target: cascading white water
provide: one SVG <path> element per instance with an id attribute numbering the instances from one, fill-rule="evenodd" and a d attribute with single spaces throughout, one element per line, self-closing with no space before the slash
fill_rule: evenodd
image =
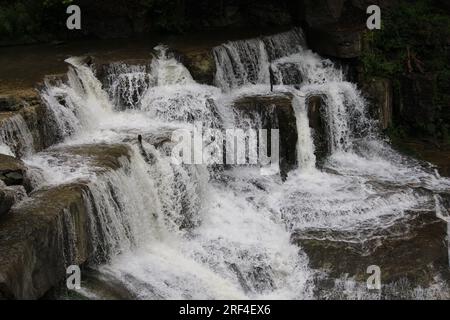
<path id="1" fill-rule="evenodd" d="M 57 132 L 63 139 L 72 135 L 79 133 L 83 130 L 91 130 L 96 128 L 99 122 L 108 117 L 113 108 L 108 99 L 107 93 L 102 89 L 102 84 L 95 76 L 91 68 L 84 63 L 83 58 L 72 58 L 65 60 L 70 66 L 68 74 L 68 83 L 60 83 L 55 86 L 46 82 L 46 88 L 40 93 L 43 99 L 52 115 L 52 120 L 54 121 Z"/>
<path id="2" fill-rule="evenodd" d="M 122 63 L 113 63 L 106 69 L 107 76 L 105 77 L 106 87 L 109 96 L 115 107 L 120 110 L 137 108 L 137 106 L 140 101 L 150 85 L 151 77 L 147 70 L 147 66 L 141 65 L 130 65 Z"/>
<path id="3" fill-rule="evenodd" d="M 102 258 L 95 267 L 99 272 L 120 283 L 137 298 L 145 299 L 242 298 L 260 299 L 273 298 L 298 299 L 314 297 L 314 278 L 316 271 L 309 268 L 307 255 L 290 241 L 292 231 L 310 228 L 324 228 L 357 234 L 362 224 L 364 228 L 390 226 L 408 210 L 425 206 L 430 197 L 410 186 L 421 186 L 431 191 L 449 188 L 450 182 L 422 169 L 414 162 L 396 153 L 376 135 L 376 124 L 367 117 L 366 104 L 354 85 L 344 81 L 342 74 L 329 60 L 325 60 L 306 49 L 301 31 L 296 30 L 278 35 L 245 41 L 231 42 L 213 49 L 217 66 L 216 84 L 221 88 L 197 84 L 184 66 L 168 53 L 164 45 L 157 48 L 158 53 L 146 71 L 149 76 L 148 87 L 128 108 L 118 108 L 113 93 L 111 102 L 90 68 L 77 59 L 67 60 L 71 65 L 68 83 L 47 87 L 42 94 L 54 116 L 56 124 L 66 141 L 62 144 L 127 143 L 131 149 L 130 160 L 122 159 L 122 168 L 101 175 L 93 174 L 90 163 L 75 159 L 71 166 L 43 153 L 30 157 L 26 162 L 42 169 L 43 184 L 59 184 L 81 179 L 91 181 L 88 186 L 91 193 L 91 228 L 97 256 Z M 174 165 L 170 159 L 170 134 L 174 129 L 190 127 L 194 123 L 201 121 L 204 127 L 227 128 L 231 126 L 261 127 L 257 115 L 249 119 L 236 119 L 229 102 L 244 94 L 254 93 L 270 95 L 270 64 L 276 81 L 274 90 L 292 94 L 298 134 L 297 156 L 299 169 L 290 172 L 285 183 L 277 176 L 262 176 L 258 168 L 249 166 L 216 169 L 205 165 Z M 331 150 L 322 168 L 315 168 L 315 150 L 308 119 L 307 96 L 322 95 L 325 102 L 323 113 Z M 110 83 L 121 83 L 120 96 L 125 97 L 137 90 L 136 83 L 122 86 L 122 79 L 115 79 L 112 72 Z M 142 72 L 127 69 L 125 83 Z M 143 146 L 137 146 L 137 134 L 144 136 Z"/>
<path id="4" fill-rule="evenodd" d="M 34 152 L 34 148 L 33 137 L 24 119 L 20 114 L 16 114 L 12 116 L 7 118 L 0 123 L 0 153 L 9 155 L 14 156 L 26 156 Z"/>
<path id="5" fill-rule="evenodd" d="M 300 95 L 296 93 L 293 99 L 293 106 L 296 117 L 298 134 L 297 151 L 297 155 L 298 167 L 302 170 L 309 171 L 315 169 L 316 158 L 314 152 L 314 146 L 309 125 L 308 112 L 305 97 Z"/>
<path id="6" fill-rule="evenodd" d="M 225 90 L 235 89 L 242 86 L 250 84 L 266 84 L 270 83 L 270 76 L 269 67 L 278 59 L 298 52 L 304 44 L 304 38 L 302 32 L 297 29 L 292 31 L 279 34 L 275 36 L 271 36 L 254 39 L 230 42 L 221 45 L 213 49 L 214 58 L 218 67 L 215 78 L 215 84 L 219 87 Z"/>

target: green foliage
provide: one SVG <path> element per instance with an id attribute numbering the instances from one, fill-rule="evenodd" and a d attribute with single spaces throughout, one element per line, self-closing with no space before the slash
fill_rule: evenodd
<path id="1" fill-rule="evenodd" d="M 378 31 L 373 31 L 366 34 L 364 39 L 365 47 L 362 58 L 363 65 L 367 74 L 382 76 L 395 76 L 406 71 L 406 62 L 408 54 L 408 48 L 421 60 L 426 61 L 425 68 L 430 71 L 437 70 L 446 64 L 442 63 L 448 55 L 447 42 L 450 37 L 450 17 L 444 12 L 433 6 L 431 0 L 419 0 L 414 2 L 408 1 L 401 1 L 396 9 L 383 11 L 382 18 L 382 29 Z"/>
<path id="2" fill-rule="evenodd" d="M 401 89 L 400 80 L 406 73 L 430 73 L 436 75 L 436 81 L 434 85 L 433 103 L 437 112 L 431 122 L 424 119 L 424 123 L 417 123 L 417 127 L 412 129 L 418 129 L 421 133 L 440 139 L 447 139 L 450 128 L 450 55 L 448 44 L 450 37 L 450 15 L 435 5 L 433 0 L 423 0 L 411 1 L 401 0 L 396 8 L 382 11 L 382 30 L 371 31 L 366 33 L 364 37 L 364 47 L 361 61 L 366 76 L 390 78 L 394 81 L 394 89 L 398 97 Z"/>
<path id="3" fill-rule="evenodd" d="M 0 39 L 7 40 L 13 40 L 17 42 L 31 42 L 37 40 L 47 33 L 58 32 L 57 28 L 61 26 L 62 21 L 56 21 L 56 13 L 62 13 L 65 9 L 67 5 L 73 2 L 72 0 L 43 0 L 39 1 L 33 0 L 5 1 L 0 0 Z"/>

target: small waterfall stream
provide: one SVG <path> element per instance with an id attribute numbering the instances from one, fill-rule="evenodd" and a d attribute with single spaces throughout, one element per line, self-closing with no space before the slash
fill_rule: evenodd
<path id="1" fill-rule="evenodd" d="M 16 114 L 2 121 L 0 128 L 0 153 L 9 155 L 14 156 L 25 156 L 29 155 L 34 152 L 34 148 L 33 139 L 32 135 L 28 127 L 23 118 L 20 114 Z"/>
<path id="2" fill-rule="evenodd" d="M 41 185 L 56 185 L 72 181 L 89 179 L 92 237 L 95 259 L 90 263 L 97 271 L 118 282 L 138 299 L 306 299 L 314 297 L 314 277 L 318 271 L 310 268 L 308 256 L 290 240 L 292 231 L 310 228 L 323 228 L 357 233 L 361 225 L 365 228 L 387 226 L 404 216 L 407 210 L 425 207 L 430 198 L 411 186 L 416 185 L 435 191 L 449 189 L 450 182 L 421 167 L 415 162 L 395 152 L 377 134 L 376 123 L 367 116 L 367 105 L 355 85 L 345 81 L 342 73 L 329 60 L 323 59 L 307 49 L 300 29 L 273 36 L 227 43 L 213 49 L 217 70 L 215 86 L 202 85 L 195 82 L 186 67 L 169 54 L 166 46 L 155 47 L 157 54 L 147 67 L 117 66 L 108 69 L 106 92 L 93 71 L 82 59 L 73 58 L 66 60 L 69 64 L 68 83 L 49 85 L 41 92 L 62 140 L 59 147 L 100 143 L 125 143 L 131 148 L 130 160 L 124 160 L 120 169 L 99 176 L 92 175 L 91 164 L 75 159 L 72 164 L 61 164 L 44 152 L 26 157 L 26 163 L 43 171 Z M 290 171 L 284 183 L 278 175 L 263 176 L 257 167 L 232 165 L 225 168 L 205 165 L 174 165 L 170 159 L 170 137 L 173 130 L 190 127 L 200 121 L 205 128 L 227 128 L 239 125 L 234 121 L 230 102 L 241 96 L 256 94 L 270 95 L 271 72 L 275 81 L 274 91 L 292 94 L 298 134 L 297 151 L 298 169 Z M 307 98 L 313 95 L 324 96 L 323 115 L 330 147 L 329 155 L 321 167 L 317 165 L 312 131 L 309 125 Z M 141 148 L 137 141 L 138 133 L 144 138 Z M 380 192 L 380 183 L 387 189 Z M 85 294 L 96 296 L 94 291 Z"/>

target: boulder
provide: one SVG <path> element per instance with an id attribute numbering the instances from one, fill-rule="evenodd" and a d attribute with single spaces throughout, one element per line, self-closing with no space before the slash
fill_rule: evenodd
<path id="1" fill-rule="evenodd" d="M 0 180 L 4 182 L 7 186 L 18 185 L 22 185 L 24 182 L 25 170 L 26 172 L 25 166 L 23 162 L 11 156 L 0 154 Z"/>
<path id="2" fill-rule="evenodd" d="M 319 269 L 326 272 L 329 279 L 338 279 L 344 276 L 353 277 L 357 282 L 365 283 L 369 275 L 366 272 L 368 266 L 375 265 L 380 266 L 382 286 L 406 279 L 418 286 L 426 287 L 432 283 L 435 276 L 439 274 L 449 277 L 448 267 L 449 261 L 447 235 L 447 223 L 443 220 L 437 218 L 434 211 L 412 211 L 403 217 L 383 227 L 379 220 L 377 229 L 367 228 L 362 225 L 355 231 L 339 231 L 331 229 L 308 229 L 295 231 L 292 236 L 292 242 L 300 246 L 308 254 L 310 266 L 315 269 Z"/>
<path id="3" fill-rule="evenodd" d="M 72 184 L 39 191 L 34 194 L 30 200 L 15 208 L 1 221 L 0 236 L 0 297 L 4 298 L 27 299 L 38 299 L 65 277 L 67 266 L 73 264 L 82 264 L 88 257 L 87 207 L 85 201 L 87 189 L 85 185 L 77 184 Z M 66 230 L 69 225 L 74 230 Z"/>
<path id="4" fill-rule="evenodd" d="M 215 76 L 216 69 L 215 62 L 213 55 L 210 49 L 198 50 L 192 50 L 183 52 L 183 62 L 186 67 L 190 72 L 194 80 L 200 83 L 204 84 L 213 85 Z"/>
<path id="5" fill-rule="evenodd" d="M 0 112 L 19 111 L 22 107 L 22 106 L 17 98 L 11 95 L 6 95 L 2 94 L 1 96 L 0 94 Z"/>
<path id="6" fill-rule="evenodd" d="M 7 187 L 3 182 L 0 186 L 0 218 L 8 213 L 12 206 L 17 203 L 26 198 L 27 194 L 25 188 L 22 186 L 13 186 Z"/>

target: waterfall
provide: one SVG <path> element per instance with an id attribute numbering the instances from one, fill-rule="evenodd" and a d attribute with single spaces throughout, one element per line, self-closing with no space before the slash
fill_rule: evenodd
<path id="1" fill-rule="evenodd" d="M 70 136 L 94 129 L 102 119 L 108 118 L 113 108 L 108 98 L 107 93 L 103 90 L 101 82 L 96 78 L 92 69 L 84 63 L 83 58 L 70 58 L 65 61 L 70 65 L 67 83 L 59 83 L 55 85 L 48 82 L 45 83 L 45 88 L 41 91 L 41 96 L 51 114 L 51 120 L 60 139 L 64 139 Z"/>
<path id="2" fill-rule="evenodd" d="M 161 218 L 159 201 L 154 191 L 156 185 L 149 179 L 141 179 L 147 174 L 145 161 L 138 155 L 138 150 L 133 150 L 132 162 L 122 159 L 122 164 L 119 170 L 106 173 L 89 184 L 91 199 L 90 217 L 91 237 L 92 245 L 94 250 L 93 255 L 99 261 L 103 259 L 110 259 L 121 253 L 128 252 L 156 236 L 158 222 Z"/>
<path id="3" fill-rule="evenodd" d="M 226 90 L 234 89 L 249 84 L 266 84 L 270 83 L 269 65 L 278 59 L 296 53 L 305 44 L 303 35 L 301 31 L 298 29 L 273 36 L 271 36 L 254 39 L 229 42 L 214 48 L 213 52 L 217 67 L 215 79 L 215 84 L 219 87 Z"/>
<path id="4" fill-rule="evenodd" d="M 302 95 L 298 94 L 294 96 L 293 103 L 294 111 L 296 116 L 297 128 L 298 132 L 297 153 L 297 157 L 298 165 L 301 170 L 311 170 L 315 168 L 316 156 L 315 158 L 313 140 L 311 134 L 312 134 L 309 125 L 308 113 L 307 108 L 305 103 L 306 101 L 305 96 L 300 96 Z"/>
<path id="5" fill-rule="evenodd" d="M 216 79 L 216 84 L 224 90 L 247 86 L 246 90 L 251 92 L 251 85 L 262 84 L 268 85 L 270 81 L 268 74 L 262 77 L 257 76 L 269 70 L 269 64 L 272 70 L 275 84 L 275 90 L 293 92 L 295 96 L 310 96 L 317 95 L 324 96 L 326 106 L 324 110 L 330 148 L 332 152 L 352 150 L 353 139 L 372 134 L 375 127 L 374 121 L 369 119 L 365 101 L 354 84 L 345 81 L 341 70 L 335 67 L 330 60 L 324 59 L 307 49 L 302 33 L 298 30 L 288 32 L 268 37 L 243 41 L 229 42 L 213 49 L 217 66 Z M 304 114 L 308 106 L 302 106 L 296 110 L 297 121 L 301 121 L 298 126 L 299 138 L 299 163 L 307 167 L 311 165 L 306 163 L 307 159 L 314 159 L 312 144 L 308 130 L 308 122 Z M 294 105 L 304 103 L 295 98 Z"/>
<path id="6" fill-rule="evenodd" d="M 185 66 L 176 60 L 174 56 L 168 52 L 169 48 L 164 45 L 160 45 L 155 48 L 156 54 L 153 59 L 151 65 L 151 74 L 153 79 L 157 86 L 176 85 L 174 84 L 182 85 L 191 83 L 195 83 L 191 75 Z"/>
<path id="7" fill-rule="evenodd" d="M 188 70 L 165 45 L 157 46 L 151 64 L 144 67 L 113 65 L 103 86 L 87 63 L 71 57 L 67 83 L 48 84 L 41 93 L 61 137 L 60 151 L 64 146 L 120 143 L 129 146 L 130 158 L 120 158 L 120 168 L 113 170 L 98 170 L 88 159 L 78 158 L 62 160 L 49 151 L 39 153 L 27 159 L 26 163 L 42 170 L 40 186 L 62 184 L 77 181 L 88 181 L 89 226 L 94 258 L 90 263 L 97 272 L 120 284 L 136 297 L 142 299 L 314 299 L 316 289 L 314 280 L 326 274 L 326 270 L 315 270 L 310 267 L 310 257 L 291 241 L 292 232 L 309 230 L 330 230 L 329 237 L 340 232 L 348 236 L 351 242 L 365 242 L 363 235 L 394 225 L 410 211 L 428 207 L 432 194 L 450 188 L 450 182 L 421 167 L 418 163 L 395 152 L 378 135 L 376 123 L 368 117 L 367 105 L 355 85 L 344 80 L 342 72 L 329 61 L 308 50 L 300 29 L 277 35 L 225 43 L 213 49 L 217 72 L 214 86 L 202 85 L 195 82 Z M 175 129 L 210 128 L 262 128 L 264 121 L 256 112 L 246 110 L 246 116 L 231 107 L 237 98 L 259 96 L 274 98 L 278 92 L 291 96 L 298 136 L 296 150 L 298 169 L 290 170 L 284 182 L 279 175 L 263 175 L 257 166 L 213 166 L 206 164 L 176 164 L 171 161 L 171 134 Z M 320 166 L 316 165 L 316 150 L 310 126 L 308 99 L 311 95 L 324 98 L 319 115 L 323 120 L 330 150 Z M 273 118 L 276 106 L 269 105 L 263 117 Z M 271 71 L 274 82 L 274 92 L 270 92 Z M 98 296 L 98 292 L 88 292 L 88 296 Z M 143 141 L 136 141 L 139 133 Z"/>
<path id="8" fill-rule="evenodd" d="M 109 97 L 116 109 L 120 110 L 129 109 L 135 109 L 144 95 L 143 94 L 147 90 L 151 83 L 151 77 L 147 70 L 147 66 L 143 65 L 131 65 L 123 63 L 114 63 L 109 65 L 106 71 L 105 84 L 105 89 L 108 93 Z"/>
<path id="9" fill-rule="evenodd" d="M 19 114 L 13 115 L 0 122 L 0 153 L 9 155 L 19 157 L 25 156 L 31 154 L 34 150 L 33 137 L 23 117 Z"/>

